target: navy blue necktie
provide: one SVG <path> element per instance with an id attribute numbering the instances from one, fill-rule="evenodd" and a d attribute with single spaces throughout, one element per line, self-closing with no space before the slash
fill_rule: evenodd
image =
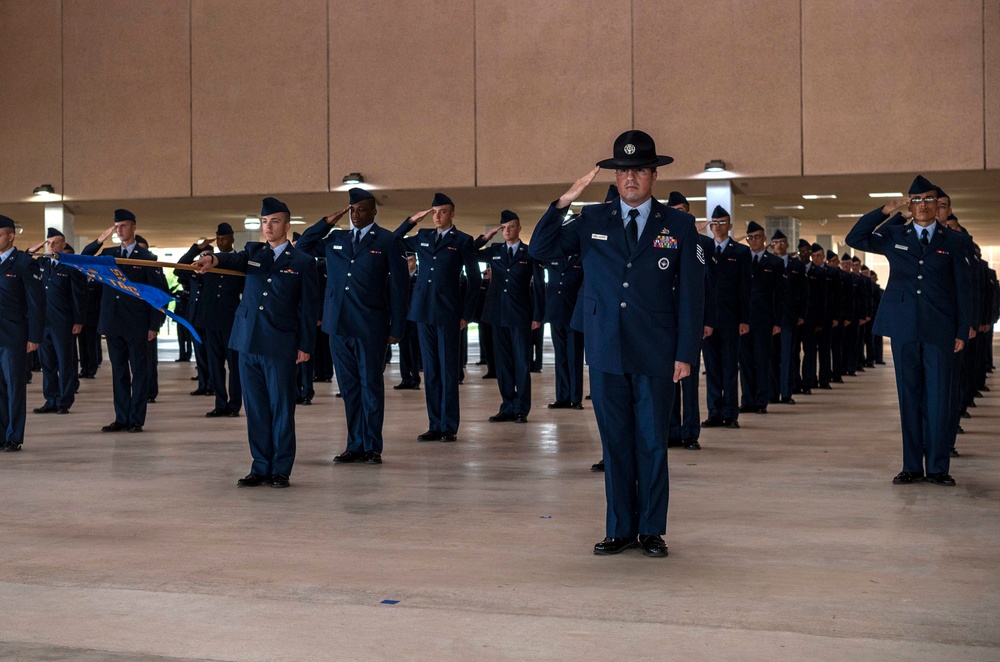
<path id="1" fill-rule="evenodd" d="M 630 253 L 634 249 L 638 241 L 637 218 L 640 212 L 636 209 L 631 209 L 628 213 L 629 219 L 625 229 L 626 231 L 626 237 L 627 247 Z"/>
<path id="2" fill-rule="evenodd" d="M 925 246 L 929 245 L 928 231 L 925 227 L 921 232 L 921 237 L 920 242 Z"/>

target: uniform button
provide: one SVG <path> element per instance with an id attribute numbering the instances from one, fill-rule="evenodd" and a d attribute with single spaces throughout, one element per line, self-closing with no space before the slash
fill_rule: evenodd
<path id="1" fill-rule="evenodd" d="M 432 267 L 429 269 L 432 271 L 435 269 Z"/>
<path id="2" fill-rule="evenodd" d="M 624 288 L 628 288 L 629 287 L 629 283 L 628 282 L 624 282 L 623 285 Z"/>
<path id="3" fill-rule="evenodd" d="M 269 277 L 270 278 L 266 279 L 266 282 L 270 283 L 271 281 L 272 283 L 272 279 Z"/>
<path id="4" fill-rule="evenodd" d="M 259 306 L 259 310 L 263 311 L 264 310 L 264 306 L 260 305 L 262 306 Z"/>
<path id="5" fill-rule="evenodd" d="M 263 296 L 266 296 L 264 297 L 268 296 L 268 292 L 263 292 Z"/>
<path id="6" fill-rule="evenodd" d="M 632 263 L 627 263 L 626 267 L 628 268 L 632 268 Z"/>
<path id="7" fill-rule="evenodd" d="M 922 275 L 918 275 L 917 278 L 918 280 L 922 280 L 923 276 Z"/>
<path id="8" fill-rule="evenodd" d="M 505 294 L 507 291 L 506 287 L 503 291 Z"/>
<path id="9" fill-rule="evenodd" d="M 561 291 L 557 291 L 557 294 L 561 294 Z"/>
<path id="10" fill-rule="evenodd" d="M 924 261 L 923 260 L 919 260 L 918 263 L 919 265 L 923 265 L 924 263 Z"/>
<path id="11" fill-rule="evenodd" d="M 436 260 L 437 258 L 435 255 L 432 259 Z"/>
<path id="12" fill-rule="evenodd" d="M 352 276 L 351 272 L 348 272 L 347 275 L 347 277 L 351 277 Z"/>
<path id="13" fill-rule="evenodd" d="M 355 262 L 352 258 L 352 260 L 350 260 L 351 265 L 352 264 Z"/>
<path id="14" fill-rule="evenodd" d="M 621 302 L 620 306 L 621 308 L 625 308 L 627 307 L 627 303 L 625 302 Z"/>
<path id="15" fill-rule="evenodd" d="M 921 294 L 923 292 L 919 289 L 917 289 L 916 292 L 917 294 Z"/>

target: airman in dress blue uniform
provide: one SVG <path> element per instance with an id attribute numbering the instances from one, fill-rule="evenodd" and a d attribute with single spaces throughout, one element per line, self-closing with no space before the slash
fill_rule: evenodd
<path id="1" fill-rule="evenodd" d="M 890 276 L 875 321 L 874 332 L 890 337 L 895 369 L 903 438 L 903 470 L 892 480 L 896 484 L 908 484 L 925 480 L 941 485 L 956 485 L 949 473 L 951 381 L 956 363 L 952 355 L 962 350 L 969 336 L 972 308 L 970 297 L 963 295 L 971 289 L 969 262 L 961 235 L 940 225 L 935 218 L 938 205 L 936 187 L 920 175 L 909 188 L 909 199 L 889 203 L 863 216 L 846 237 L 846 243 L 855 249 L 884 255 L 890 263 Z M 913 215 L 913 223 L 879 227 L 893 212 L 905 205 Z"/>
<path id="2" fill-rule="evenodd" d="M 244 286 L 245 279 L 238 276 L 208 272 L 209 273 L 189 275 L 192 290 L 187 305 L 188 319 L 200 332 L 204 347 L 204 361 L 208 375 L 208 389 L 214 393 L 215 401 L 214 408 L 206 413 L 206 417 L 238 417 L 242 406 L 242 390 L 239 371 L 239 353 L 228 346 Z M 234 232 L 231 224 L 223 222 L 218 225 L 215 240 L 220 254 L 234 254 Z M 211 238 L 193 245 L 177 262 L 190 265 L 197 258 L 213 252 L 211 245 L 213 240 Z M 179 274 L 192 274 L 180 270 Z"/>
<path id="3" fill-rule="evenodd" d="M 766 251 L 764 227 L 751 220 L 747 228 L 747 240 L 751 253 L 750 317 L 749 333 L 741 337 L 740 358 L 740 379 L 742 392 L 740 412 L 766 414 L 771 395 L 772 374 L 771 359 L 773 337 L 780 333 L 780 321 L 783 308 L 784 267 L 780 259 Z"/>
<path id="4" fill-rule="evenodd" d="M 572 320 L 583 280 L 583 268 L 579 255 L 571 255 L 560 259 L 545 261 L 544 268 L 548 275 L 545 294 L 544 322 L 549 323 L 554 352 L 556 397 L 554 402 L 548 404 L 548 408 L 555 409 L 569 408 L 577 410 L 583 410 L 583 370 L 584 344 L 583 333 L 572 328 Z"/>
<path id="5" fill-rule="evenodd" d="M 370 464 L 382 464 L 384 407 L 384 371 L 387 346 L 398 342 L 403 333 L 407 310 L 409 276 L 403 242 L 398 236 L 376 224 L 377 208 L 374 196 L 364 189 L 352 188 L 349 192 L 349 207 L 318 221 L 301 235 L 296 247 L 299 251 L 326 259 L 327 279 L 322 324 L 329 337 L 331 353 L 346 412 L 348 433 L 346 450 L 334 458 L 335 463 L 364 462 Z M 350 211 L 351 226 L 347 229 L 330 229 Z"/>
<path id="6" fill-rule="evenodd" d="M 105 335 L 112 372 L 114 398 L 115 420 L 101 429 L 105 432 L 142 432 L 145 422 L 149 393 L 149 344 L 156 336 L 165 316 L 146 302 L 104 284 L 97 332 Z M 121 258 L 155 261 L 155 256 L 136 242 L 136 219 L 133 213 L 125 209 L 117 209 L 114 214 L 114 224 L 81 251 L 82 255 L 100 255 Z M 120 269 L 129 281 L 159 287 L 164 284 L 158 268 L 120 265 Z M 118 247 L 100 248 L 114 232 L 122 244 Z"/>
<path id="7" fill-rule="evenodd" d="M 24 437 L 26 409 L 27 355 L 38 348 L 44 336 L 45 295 L 40 268 L 34 259 L 14 246 L 16 234 L 15 222 L 10 218 L 0 215 L 0 300 L 3 306 L 0 316 L 0 452 L 20 452 Z"/>
<path id="8" fill-rule="evenodd" d="M 716 206 L 712 213 L 709 225 L 713 235 L 707 268 L 713 272 L 716 285 L 716 324 L 711 335 L 702 340 L 706 372 L 706 401 L 708 418 L 702 422 L 702 427 L 739 428 L 738 416 L 739 360 L 740 338 L 749 333 L 751 272 L 751 251 L 730 237 L 732 226 L 730 213 L 721 206 Z"/>
<path id="9" fill-rule="evenodd" d="M 45 400 L 43 405 L 32 410 L 37 414 L 55 413 L 67 414 L 75 401 L 75 392 L 78 384 L 76 346 L 76 335 L 82 332 L 85 314 L 86 278 L 79 270 L 59 264 L 57 260 L 42 256 L 40 261 L 46 304 L 44 339 L 38 350 L 43 373 L 43 393 Z M 48 228 L 46 241 L 38 246 L 48 245 L 47 253 L 61 253 L 67 250 L 65 235 L 56 228 Z"/>
<path id="10" fill-rule="evenodd" d="M 788 237 L 778 229 L 772 236 L 771 243 L 774 250 L 774 256 L 781 260 L 783 265 L 783 277 L 779 284 L 782 295 L 780 314 L 777 320 L 780 331 L 772 340 L 771 401 L 787 404 L 795 404 L 792 394 L 795 381 L 794 357 L 798 357 L 798 342 L 808 309 L 808 282 L 805 276 L 805 265 L 796 256 L 788 255 Z"/>
<path id="11" fill-rule="evenodd" d="M 416 253 L 418 261 L 418 277 L 410 305 L 408 319 L 417 323 L 424 371 L 424 386 L 430 429 L 418 436 L 418 441 L 456 441 L 460 419 L 459 408 L 459 384 L 461 368 L 461 333 L 473 316 L 481 282 L 477 251 L 472 237 L 454 227 L 455 206 L 450 198 L 442 193 L 435 193 L 431 208 L 417 213 L 403 221 L 396 233 L 403 238 L 408 250 Z M 405 237 L 423 218 L 430 213 L 435 227 L 419 230 L 415 236 Z M 468 277 L 462 296 L 462 276 Z"/>
<path id="12" fill-rule="evenodd" d="M 657 155 L 653 139 L 646 132 L 631 130 L 620 135 L 615 141 L 613 158 L 602 161 L 551 205 L 534 230 L 530 255 L 544 261 L 579 254 L 583 263 L 585 279 L 582 310 L 593 403 L 604 450 L 607 511 L 606 538 L 593 547 L 596 555 L 616 554 L 639 545 L 648 557 L 667 557 L 667 546 L 662 537 L 666 530 L 668 495 L 667 436 L 674 385 L 688 375 L 697 358 L 703 331 L 705 254 L 698 241 L 694 218 L 660 203 L 651 195 L 658 167 L 671 163 L 673 158 Z M 620 198 L 605 204 L 585 206 L 577 220 L 563 226 L 566 210 L 595 178 L 601 168 L 614 169 Z M 677 297 L 663 296 L 677 286 Z"/>
<path id="13" fill-rule="evenodd" d="M 501 213 L 500 226 L 477 238 L 476 247 L 483 247 L 499 230 L 503 232 L 504 241 L 487 246 L 480 251 L 481 259 L 492 268 L 491 285 L 487 291 L 482 318 L 492 329 L 497 378 L 502 401 L 499 412 L 489 418 L 490 422 L 507 422 L 526 423 L 531 406 L 532 331 L 541 328 L 544 315 L 544 278 L 541 263 L 529 257 L 529 246 L 520 240 L 520 218 L 508 209 Z"/>
<path id="14" fill-rule="evenodd" d="M 253 487 L 267 484 L 274 488 L 288 488 L 295 455 L 296 440 L 295 431 L 296 365 L 309 359 L 309 351 L 314 346 L 321 292 L 314 258 L 292 247 L 287 237 L 290 224 L 290 211 L 284 203 L 272 197 L 263 199 L 261 214 L 261 229 L 265 242 L 248 242 L 243 251 L 228 254 L 216 253 L 202 257 L 194 263 L 204 275 L 211 266 L 246 272 L 246 280 L 228 346 L 238 352 L 250 449 L 253 459 L 250 473 L 236 483 L 240 487 Z"/>

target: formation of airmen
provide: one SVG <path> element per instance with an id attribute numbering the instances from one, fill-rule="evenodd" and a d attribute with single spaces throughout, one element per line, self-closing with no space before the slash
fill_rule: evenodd
<path id="1" fill-rule="evenodd" d="M 467 324 L 477 320 L 501 402 L 490 423 L 526 424 L 532 407 L 532 376 L 539 330 L 548 322 L 555 352 L 555 398 L 547 408 L 583 410 L 584 346 L 603 457 L 592 469 L 606 472 L 607 537 L 595 546 L 595 554 L 614 554 L 639 546 L 648 557 L 666 557 L 667 447 L 702 448 L 701 428 L 739 429 L 741 414 L 762 416 L 883 364 L 883 336 L 891 336 L 903 427 L 904 464 L 895 484 L 923 481 L 954 485 L 947 468 L 957 435 L 993 369 L 992 329 L 1000 314 L 998 279 L 951 211 L 949 197 L 920 176 L 906 198 L 861 218 L 846 242 L 859 250 L 885 254 L 893 269 L 886 289 L 860 259 L 802 239 L 791 253 L 787 236 L 750 221 L 743 240 L 734 237 L 731 213 L 718 205 L 705 227 L 695 223 L 686 197 L 674 190 L 664 205 L 651 195 L 658 168 L 671 162 L 642 131 L 627 131 L 615 142 L 613 158 L 602 161 L 551 205 L 536 227 L 531 246 L 522 240 L 519 216 L 504 209 L 498 227 L 476 238 L 455 228 L 455 204 L 443 193 L 392 231 L 377 224 L 378 204 L 367 190 L 352 188 L 348 206 L 289 238 L 291 212 L 280 199 L 264 198 L 261 211 L 262 240 L 236 250 L 232 226 L 221 222 L 213 238 L 195 243 L 179 261 L 194 269 L 175 271 L 182 290 L 178 305 L 204 342 L 181 338 L 198 365 L 196 396 L 215 396 L 207 417 L 246 417 L 252 465 L 238 487 L 288 487 L 295 456 L 295 407 L 312 403 L 312 382 L 336 378 L 345 404 L 347 444 L 334 463 L 382 464 L 385 368 L 392 345 L 399 343 L 401 390 L 424 390 L 428 423 L 418 442 L 457 441 Z M 69 413 L 81 378 L 93 377 L 101 348 L 84 335 L 105 335 L 114 388 L 114 419 L 102 431 L 140 433 L 156 394 L 156 338 L 165 315 L 112 287 L 97 285 L 50 255 L 72 251 L 57 229 L 26 253 L 14 248 L 13 220 L 0 216 L 0 268 L 4 313 L 0 318 L 2 451 L 20 451 L 24 433 L 28 355 L 38 349 L 45 401 L 34 414 Z M 111 227 L 81 253 L 155 262 L 136 230 L 135 214 L 120 208 Z M 570 207 L 603 167 L 614 171 L 616 180 L 605 201 L 569 215 Z M 119 267 L 131 281 L 168 289 L 162 269 L 128 263 Z M 705 408 L 698 400 L 702 356 L 706 383 Z M 113 232 L 121 246 L 102 248 Z M 98 314 L 87 294 L 100 293 Z"/>

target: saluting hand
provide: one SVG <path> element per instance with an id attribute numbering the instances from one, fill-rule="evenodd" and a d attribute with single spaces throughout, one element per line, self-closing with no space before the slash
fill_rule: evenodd
<path id="1" fill-rule="evenodd" d="M 210 247 L 212 243 L 216 239 L 213 237 L 211 238 L 207 238 L 200 242 L 199 242 L 197 246 L 199 251 L 203 251 Z"/>
<path id="2" fill-rule="evenodd" d="M 492 239 L 501 229 L 501 227 L 497 227 L 492 229 L 488 231 L 483 235 L 485 240 L 488 241 Z"/>
<path id="3" fill-rule="evenodd" d="M 696 228 L 699 233 L 702 233 L 708 226 L 710 222 L 709 220 L 702 221 L 696 222 Z"/>
<path id="4" fill-rule="evenodd" d="M 886 203 L 882 209 L 882 213 L 888 216 L 892 214 L 900 208 L 908 206 L 909 202 L 908 198 L 903 198 Z"/>
<path id="5" fill-rule="evenodd" d="M 344 209 L 340 211 L 325 217 L 324 220 L 329 225 L 336 225 L 344 215 L 348 213 L 350 209 L 350 205 Z"/>
<path id="6" fill-rule="evenodd" d="M 433 209 L 428 209 L 424 210 L 410 216 L 410 221 L 415 224 L 418 223 L 425 217 L 429 214 L 432 213 Z"/>
<path id="7" fill-rule="evenodd" d="M 113 224 L 100 235 L 97 240 L 99 244 L 103 244 L 114 232 L 115 226 Z"/>
<path id="8" fill-rule="evenodd" d="M 588 185 L 590 185 L 600 171 L 600 167 L 595 168 L 575 182 L 559 199 L 556 205 L 556 209 L 562 209 L 567 207 L 573 202 L 579 198 Z"/>

